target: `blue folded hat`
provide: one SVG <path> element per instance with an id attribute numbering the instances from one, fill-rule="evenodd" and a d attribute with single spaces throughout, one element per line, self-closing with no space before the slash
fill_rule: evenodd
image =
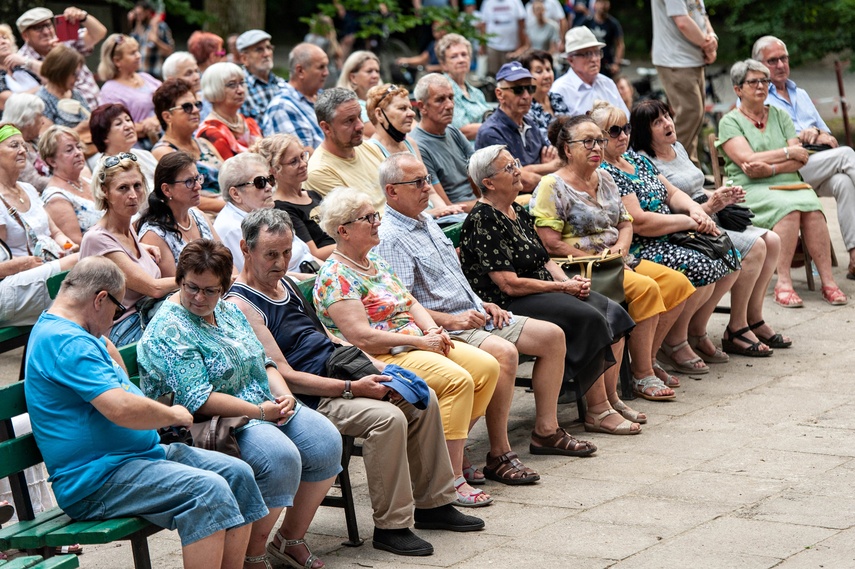
<path id="1" fill-rule="evenodd" d="M 426 409 L 430 399 L 430 391 L 428 386 L 424 380 L 413 373 L 399 366 L 392 364 L 387 364 L 381 375 L 390 377 L 392 379 L 382 384 L 394 390 L 398 393 L 407 401 L 412 404 L 418 409 Z"/>

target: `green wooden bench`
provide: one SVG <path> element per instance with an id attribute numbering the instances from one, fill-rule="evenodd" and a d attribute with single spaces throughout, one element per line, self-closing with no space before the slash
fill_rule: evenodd
<path id="1" fill-rule="evenodd" d="M 19 379 L 23 380 L 25 372 L 26 348 L 32 326 L 9 326 L 5 327 L 0 327 L 0 353 L 11 351 L 20 347 L 24 347 L 19 370 Z"/>
<path id="2" fill-rule="evenodd" d="M 73 569 L 79 567 L 79 561 L 77 555 L 62 555 L 45 560 L 40 556 L 31 556 L 19 557 L 13 560 L 7 561 L 0 561 L 0 566 L 3 569 Z"/>
<path id="3" fill-rule="evenodd" d="M 463 223 L 461 222 L 443 228 L 443 231 L 450 240 L 455 248 L 459 247 L 460 236 Z"/>
<path id="4" fill-rule="evenodd" d="M 147 541 L 147 537 L 163 529 L 140 518 L 119 518 L 101 521 L 74 521 L 58 507 L 34 516 L 24 473 L 24 469 L 40 464 L 43 460 L 32 433 L 16 437 L 10 419 L 27 412 L 23 381 L 0 388 L 0 478 L 9 477 L 16 508 L 21 522 L 0 530 L 0 550 L 17 549 L 33 554 L 37 553 L 49 558 L 54 555 L 56 547 L 78 544 L 103 544 L 124 540 L 130 541 L 136 569 L 152 569 Z M 69 567 L 78 565 L 46 565 L 46 567 Z"/>

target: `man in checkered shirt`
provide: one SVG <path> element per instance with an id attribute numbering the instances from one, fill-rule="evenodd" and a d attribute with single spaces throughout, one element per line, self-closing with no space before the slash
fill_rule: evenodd
<path id="1" fill-rule="evenodd" d="M 282 92 L 286 84 L 285 80 L 272 72 L 274 47 L 271 43 L 271 36 L 262 30 L 255 29 L 244 32 L 236 39 L 236 47 L 239 52 L 247 84 L 247 94 L 246 99 L 241 109 L 241 113 L 254 119 L 261 125 L 264 112 L 271 100 Z"/>

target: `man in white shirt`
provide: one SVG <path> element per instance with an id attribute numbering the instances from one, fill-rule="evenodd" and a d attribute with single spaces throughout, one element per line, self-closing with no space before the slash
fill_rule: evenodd
<path id="1" fill-rule="evenodd" d="M 481 9 L 482 26 L 486 34 L 491 34 L 487 41 L 488 71 L 489 75 L 495 75 L 503 64 L 519 55 L 523 51 L 528 48 L 528 40 L 525 29 L 526 12 L 521 0 L 484 0 Z"/>
<path id="2" fill-rule="evenodd" d="M 621 97 L 614 82 L 600 72 L 604 43 L 600 42 L 589 28 L 581 26 L 569 30 L 565 37 L 565 56 L 570 66 L 566 74 L 557 79 L 550 90 L 561 95 L 568 107 L 570 116 L 585 114 L 592 109 L 595 100 L 605 100 L 624 111 L 628 119 L 629 111 Z"/>

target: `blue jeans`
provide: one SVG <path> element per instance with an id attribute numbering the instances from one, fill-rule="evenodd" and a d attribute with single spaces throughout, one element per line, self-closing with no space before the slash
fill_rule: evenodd
<path id="1" fill-rule="evenodd" d="M 271 423 L 254 423 L 237 434 L 242 458 L 252 467 L 258 487 L 268 508 L 290 507 L 301 481 L 314 482 L 325 480 L 337 475 L 341 470 L 341 435 L 331 422 L 322 415 L 304 405 L 298 411 L 286 425 L 278 426 Z"/>
<path id="2" fill-rule="evenodd" d="M 181 444 L 164 446 L 166 453 L 166 460 L 132 460 L 118 467 L 99 490 L 63 510 L 75 520 L 97 520 L 128 516 L 138 516 L 157 526 L 178 531 L 183 547 L 223 530 L 245 525 L 262 518 L 269 513 L 253 477 L 253 473 L 246 463 L 221 453 L 199 449 Z"/>

